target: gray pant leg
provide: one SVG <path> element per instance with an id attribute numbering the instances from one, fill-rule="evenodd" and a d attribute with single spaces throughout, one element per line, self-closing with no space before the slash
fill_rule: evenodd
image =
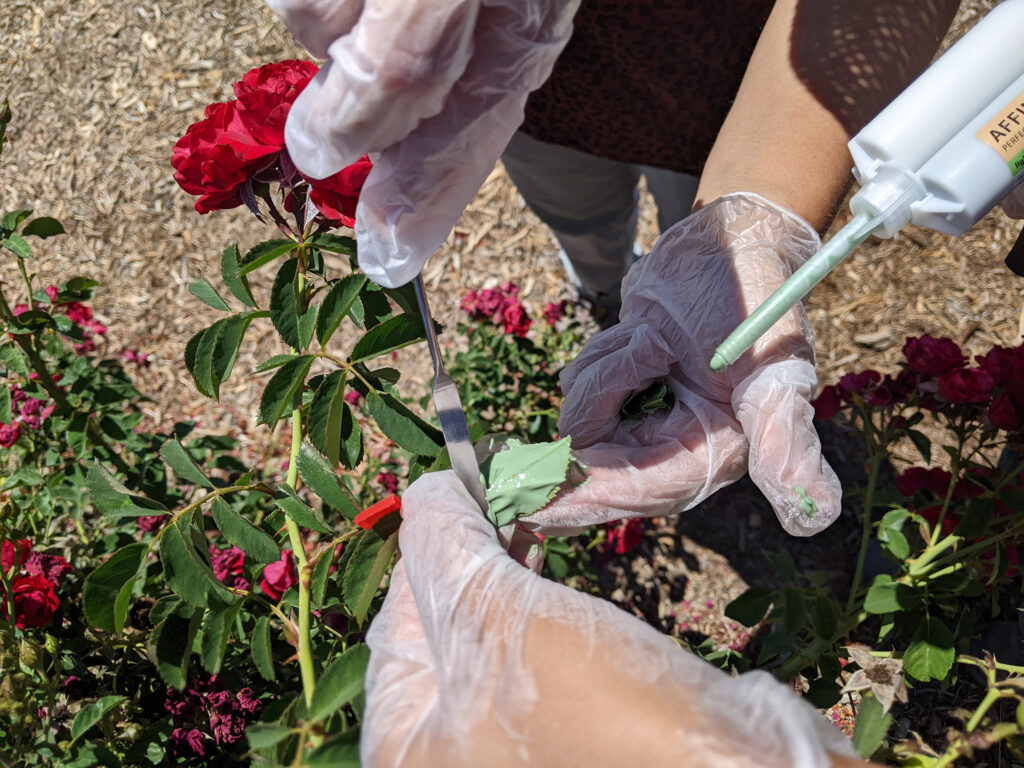
<path id="1" fill-rule="evenodd" d="M 637 188 L 640 172 L 637 166 L 603 159 L 576 150 L 538 141 L 518 131 L 508 145 L 502 157 L 506 170 L 527 203 L 544 223 L 550 227 L 566 255 L 575 274 L 570 276 L 584 298 L 592 300 L 605 296 L 612 305 L 618 305 L 622 278 L 632 262 L 638 214 L 639 193 Z"/>
<path id="2" fill-rule="evenodd" d="M 689 215 L 696 195 L 699 180 L 696 176 L 669 170 L 642 165 L 642 171 L 647 183 L 648 188 L 654 198 L 658 208 L 658 226 L 662 233 Z"/>

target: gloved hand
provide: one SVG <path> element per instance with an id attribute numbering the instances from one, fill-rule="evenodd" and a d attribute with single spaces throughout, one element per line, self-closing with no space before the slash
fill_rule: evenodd
<path id="1" fill-rule="evenodd" d="M 512 559 L 453 472 L 424 475 L 405 491 L 399 540 L 402 557 L 392 576 L 389 592 L 366 637 L 371 650 L 361 748 L 363 762 L 367 767 L 545 766 L 699 765 L 720 768 L 821 768 L 853 762 L 831 761 L 825 750 L 852 755 L 850 743 L 812 708 L 763 671 L 732 677 L 681 649 L 674 641 L 609 603 L 547 580 Z"/>
<path id="2" fill-rule="evenodd" d="M 747 472 L 772 504 L 785 530 L 794 535 L 808 536 L 828 526 L 840 513 L 841 487 L 835 474 L 822 457 L 810 403 L 817 386 L 812 335 L 802 306 L 791 311 L 747 353 L 722 373 L 713 373 L 708 364 L 717 345 L 821 245 L 813 228 L 797 216 L 754 194 L 736 193 L 718 199 L 668 230 L 650 253 L 633 266 L 624 281 L 620 324 L 592 338 L 561 376 L 565 399 L 558 430 L 571 436 L 591 482 L 556 498 L 555 502 L 522 522 L 531 529 L 567 534 L 591 524 L 627 516 L 657 516 L 686 510 Z M 627 397 L 657 380 L 666 380 L 677 399 L 671 411 L 656 412 L 632 432 L 622 426 L 619 411 Z"/>
<path id="3" fill-rule="evenodd" d="M 286 123 L 286 142 L 293 161 L 304 174 L 316 179 L 327 177 L 368 153 L 380 153 L 362 190 L 355 220 L 361 267 L 375 282 L 394 288 L 414 278 L 441 244 L 489 173 L 523 117 L 526 96 L 544 82 L 570 35 L 578 0 L 266 0 L 314 55 L 329 57 L 326 65 L 294 102 Z"/>

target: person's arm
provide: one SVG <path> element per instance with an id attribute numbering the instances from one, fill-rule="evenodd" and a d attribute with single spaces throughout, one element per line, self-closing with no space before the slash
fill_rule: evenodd
<path id="1" fill-rule="evenodd" d="M 928 65 L 959 5 L 959 0 L 778 0 L 762 33 L 732 107 L 707 160 L 698 189 L 696 208 L 733 191 L 755 192 L 799 214 L 820 231 L 827 227 L 850 180 L 851 160 L 846 146 L 849 139 Z"/>

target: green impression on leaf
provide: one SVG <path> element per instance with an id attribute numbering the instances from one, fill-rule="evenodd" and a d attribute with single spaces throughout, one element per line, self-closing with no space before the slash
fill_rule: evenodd
<path id="1" fill-rule="evenodd" d="M 620 414 L 623 426 L 631 431 L 641 424 L 647 416 L 658 411 L 671 409 L 675 403 L 675 395 L 664 381 L 656 381 L 644 390 L 635 392 L 628 397 L 620 409 Z"/>
<path id="2" fill-rule="evenodd" d="M 499 528 L 519 517 L 531 515 L 551 501 L 566 480 L 571 465 L 576 463 L 572 460 L 570 437 L 552 443 L 525 444 L 515 439 L 509 439 L 504 450 L 490 456 L 481 467 L 487 491 L 486 495 L 489 506 L 488 517 Z"/>

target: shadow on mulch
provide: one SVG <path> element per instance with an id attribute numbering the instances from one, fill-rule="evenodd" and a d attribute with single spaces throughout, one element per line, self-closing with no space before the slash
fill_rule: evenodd
<path id="1" fill-rule="evenodd" d="M 655 519 L 647 528 L 643 543 L 629 556 L 611 559 L 600 573 L 598 588 L 607 598 L 666 633 L 679 637 L 708 636 L 717 648 L 743 648 L 750 638 L 749 630 L 724 616 L 725 606 L 751 586 L 774 588 L 788 586 L 766 559 L 765 553 L 788 550 L 800 572 L 826 571 L 835 596 L 844 598 L 851 584 L 860 534 L 855 510 L 867 479 L 864 447 L 856 434 L 827 422 L 819 425 L 824 454 L 846 489 L 842 514 L 828 529 L 810 538 L 796 538 L 783 531 L 766 499 L 748 477 L 718 492 L 699 506 L 676 517 Z"/>

